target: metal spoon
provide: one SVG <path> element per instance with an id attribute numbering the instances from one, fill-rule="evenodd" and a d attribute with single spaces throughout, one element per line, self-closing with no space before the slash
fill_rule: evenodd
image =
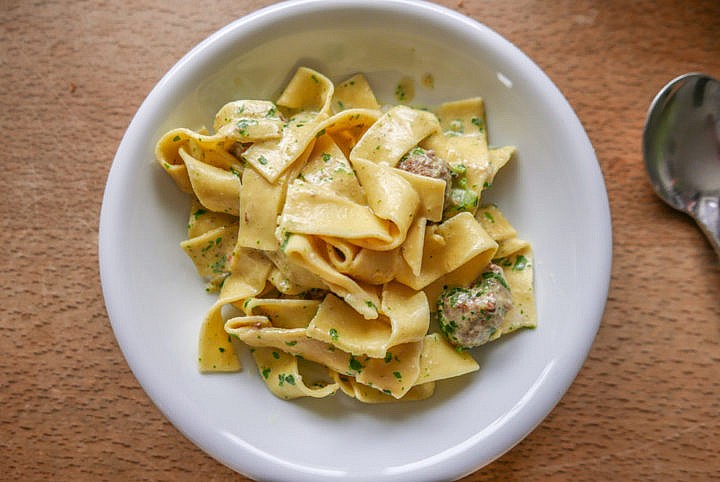
<path id="1" fill-rule="evenodd" d="M 716 252 L 720 257 L 720 82 L 712 77 L 697 73 L 691 73 L 676 78 L 667 84 L 657 95 L 650 106 L 643 135 L 643 149 L 645 166 L 655 192 L 669 205 L 692 216 L 709 240 Z"/>

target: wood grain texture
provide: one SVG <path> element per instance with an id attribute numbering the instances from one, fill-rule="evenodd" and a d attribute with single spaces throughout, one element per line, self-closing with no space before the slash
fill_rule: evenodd
<path id="1" fill-rule="evenodd" d="M 0 480 L 245 480 L 203 453 L 169 424 L 140 388 L 114 340 L 104 306 L 97 266 L 97 229 L 104 184 L 116 148 L 136 109 L 158 79 L 192 46 L 233 19 L 271 2 L 265 0 L 239 2 L 230 0 L 143 2 L 133 0 L 35 1 L 6 0 L 0 10 L 0 130 L 3 134 L 0 161 L 3 174 L 0 282 Z M 464 480 L 709 480 L 720 475 L 720 295 L 720 262 L 691 220 L 663 205 L 653 194 L 643 171 L 640 141 L 646 110 L 657 89 L 676 75 L 698 70 L 720 77 L 720 3 L 714 0 L 681 1 L 443 0 L 438 2 L 483 22 L 525 51 L 555 82 L 574 107 L 594 144 L 608 189 L 614 232 L 614 264 L 607 308 L 593 350 L 570 390 L 545 421 L 512 451 Z"/>

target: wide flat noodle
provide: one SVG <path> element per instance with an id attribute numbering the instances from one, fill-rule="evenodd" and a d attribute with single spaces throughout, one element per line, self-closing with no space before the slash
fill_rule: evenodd
<path id="1" fill-rule="evenodd" d="M 423 349 L 420 359 L 420 371 L 417 383 L 422 384 L 463 375 L 478 370 L 479 366 L 469 353 L 465 351 L 459 351 L 453 346 L 439 333 L 433 333 L 425 336 L 424 340 Z"/>
<path id="2" fill-rule="evenodd" d="M 283 136 L 284 121 L 276 105 L 269 101 L 247 100 L 241 100 L 228 103 L 219 110 L 215 117 L 213 127 L 217 134 L 240 143 L 255 142 L 270 139 L 278 139 Z"/>
<path id="3" fill-rule="evenodd" d="M 372 125 L 358 142 L 350 154 L 350 161 L 360 159 L 376 163 L 384 162 L 393 168 L 403 155 L 431 134 L 438 131 L 440 127 L 437 118 L 432 113 L 404 106 L 395 106 L 388 111 Z"/>
<path id="4" fill-rule="evenodd" d="M 334 377 L 343 393 L 364 403 L 374 404 L 398 402 L 417 401 L 424 400 L 432 396 L 435 390 L 435 383 L 431 382 L 414 386 L 400 398 L 396 398 L 388 393 L 358 382 L 353 378 L 345 375 L 334 373 Z"/>
<path id="5" fill-rule="evenodd" d="M 355 377 L 358 381 L 399 398 L 411 389 L 419 375 L 420 365 L 420 355 L 422 351 L 422 342 L 410 343 L 396 346 L 392 351 L 398 355 L 387 362 L 383 359 L 375 359 L 365 356 L 357 356 L 339 349 L 333 345 L 308 337 L 304 328 L 287 329 L 274 327 L 266 317 L 260 316 L 235 317 L 225 323 L 225 331 L 253 348 L 262 347 L 271 348 L 324 365 L 336 372 Z"/>
<path id="6" fill-rule="evenodd" d="M 382 315 L 372 320 L 367 320 L 337 297 L 329 295 L 325 298 L 307 329 L 308 336 L 326 342 L 355 355 L 366 355 L 373 358 L 384 358 L 389 350 L 396 345 L 420 341 L 428 330 L 430 313 L 426 297 L 423 292 L 414 291 L 397 283 L 392 283 L 385 286 L 382 293 L 382 302 L 379 310 Z"/>
<path id="7" fill-rule="evenodd" d="M 355 159 L 352 163 L 358 178 L 367 196 L 369 209 L 377 218 L 387 221 L 387 239 L 369 238 L 359 241 L 358 245 L 377 250 L 391 250 L 401 245 L 405 240 L 409 229 L 412 224 L 421 202 L 418 193 L 408 181 L 394 169 L 384 164 L 378 164 L 362 159 Z"/>
<path id="8" fill-rule="evenodd" d="M 480 223 L 489 236 L 499 243 L 517 236 L 517 231 L 509 222 L 497 206 L 493 205 L 486 205 L 480 207 L 475 217 Z"/>
<path id="9" fill-rule="evenodd" d="M 325 185 L 319 184 L 312 184 L 297 179 L 288 188 L 286 202 L 279 223 L 280 228 L 285 232 L 321 236 L 328 236 L 342 238 L 353 241 L 359 245 L 389 244 L 393 239 L 390 227 L 386 221 L 377 217 L 367 205 L 357 203 L 339 194 Z M 352 219 L 353 223 L 347 223 L 346 219 Z"/>
<path id="10" fill-rule="evenodd" d="M 207 279 L 226 276 L 230 270 L 230 266 L 231 256 L 235 247 L 237 232 L 237 223 L 232 225 L 219 227 L 206 232 L 200 235 L 181 242 L 181 246 L 193 262 L 199 275 Z"/>
<path id="11" fill-rule="evenodd" d="M 298 362 L 298 358 L 281 351 L 271 348 L 259 347 L 253 349 L 252 353 L 259 372 L 269 389 L 279 398 L 287 400 L 306 396 L 316 398 L 322 398 L 334 394 L 339 387 L 338 383 L 325 383 L 321 382 L 307 383 L 307 379 L 301 372 Z"/>
<path id="12" fill-rule="evenodd" d="M 408 267 L 398 273 L 396 280 L 418 291 L 439 280 L 444 280 L 455 271 L 467 266 L 476 278 L 494 255 L 498 245 L 485 231 L 470 213 L 461 213 L 438 225 L 433 225 L 426 228 L 425 241 L 421 272 L 415 276 Z"/>
<path id="13" fill-rule="evenodd" d="M 238 217 L 225 213 L 218 213 L 207 209 L 198 201 L 196 197 L 192 196 L 190 209 L 188 218 L 187 231 L 187 235 L 188 239 L 194 238 L 213 230 L 223 227 L 238 223 Z"/>
<path id="14" fill-rule="evenodd" d="M 534 279 L 534 255 L 530 246 L 526 246 L 502 259 L 498 260 L 503 269 L 504 275 L 511 289 L 513 296 L 513 307 L 504 319 L 501 329 L 503 335 L 522 327 L 533 328 L 537 326 L 537 313 L 536 309 L 533 283 Z"/>
<path id="15" fill-rule="evenodd" d="M 379 301 L 377 290 L 371 286 L 358 282 L 336 270 L 328 261 L 325 256 L 326 252 L 321 241 L 314 238 L 299 234 L 292 234 L 283 242 L 282 249 L 289 260 L 316 275 L 327 285 L 329 289 L 367 319 L 377 318 L 378 314 L 377 308 Z"/>
<path id="16" fill-rule="evenodd" d="M 304 67 L 297 71 L 277 102 L 278 106 L 286 109 L 288 120 L 285 125 L 282 138 L 253 143 L 243 154 L 243 158 L 270 182 L 274 182 L 286 169 L 292 165 L 322 131 L 318 126 L 330 115 L 330 104 L 334 89 L 332 82 L 320 73 Z"/>
<path id="17" fill-rule="evenodd" d="M 203 163 L 238 174 L 243 170 L 242 162 L 228 152 L 234 141 L 222 135 L 208 135 L 202 132 L 198 132 L 185 128 L 178 128 L 168 132 L 157 142 L 155 150 L 156 160 L 171 177 L 182 191 L 192 194 L 193 190 L 184 160 L 180 153 L 182 148 L 193 157 Z"/>
<path id="18" fill-rule="evenodd" d="M 380 107 L 370 85 L 363 74 L 357 74 L 340 83 L 335 88 L 334 95 L 332 101 L 332 107 L 335 112 L 339 112 L 346 109 L 358 108 L 375 109 L 379 109 Z"/>
<path id="19" fill-rule="evenodd" d="M 296 328 L 307 328 L 317 313 L 320 304 L 319 300 L 294 299 L 272 298 L 253 298 L 245 299 L 242 305 L 242 310 L 249 316 L 264 316 L 275 327 L 291 329 Z"/>
<path id="20" fill-rule="evenodd" d="M 179 152 L 185 164 L 193 191 L 202 205 L 213 211 L 235 215 L 239 215 L 239 200 L 241 184 L 240 179 L 232 172 L 201 162 L 191 155 L 182 147 Z"/>

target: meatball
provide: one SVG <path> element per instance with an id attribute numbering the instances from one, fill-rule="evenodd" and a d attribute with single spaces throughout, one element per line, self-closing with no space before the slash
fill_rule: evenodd
<path id="1" fill-rule="evenodd" d="M 449 164 L 444 160 L 436 156 L 435 152 L 418 147 L 414 147 L 405 155 L 401 159 L 397 165 L 397 168 L 416 174 L 443 180 L 445 181 L 445 198 L 447 202 L 450 191 L 452 180 L 452 172 Z"/>
<path id="2" fill-rule="evenodd" d="M 512 307 L 511 292 L 500 266 L 490 263 L 487 268 L 477 280 L 468 288 L 462 287 L 446 287 L 441 294 L 437 303 L 437 312 L 441 330 L 451 343 L 462 349 L 466 349 L 482 345 L 490 341 L 500 328 L 506 314 Z"/>

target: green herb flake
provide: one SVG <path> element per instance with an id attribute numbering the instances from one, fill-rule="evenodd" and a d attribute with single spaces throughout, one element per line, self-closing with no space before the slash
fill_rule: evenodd
<path id="1" fill-rule="evenodd" d="M 354 371 L 358 372 L 362 370 L 362 364 L 353 357 L 351 355 L 349 362 L 349 368 Z"/>
<path id="2" fill-rule="evenodd" d="M 262 370 L 262 375 L 264 379 L 268 379 L 268 377 L 271 371 L 271 368 L 266 368 Z"/>
<path id="3" fill-rule="evenodd" d="M 218 349 L 220 353 L 224 353 L 225 352 L 225 348 L 221 347 L 218 347 Z"/>
<path id="4" fill-rule="evenodd" d="M 332 341 L 336 341 L 340 338 L 339 337 L 337 330 L 334 328 L 330 328 L 329 330 L 329 334 L 331 338 Z"/>
<path id="5" fill-rule="evenodd" d="M 478 117 L 472 117 L 471 120 L 472 124 L 476 126 L 480 131 L 484 130 L 484 122 L 482 118 Z"/>
<path id="6" fill-rule="evenodd" d="M 177 142 L 181 140 L 181 137 L 178 135 L 176 135 L 172 140 L 175 142 Z"/>
<path id="7" fill-rule="evenodd" d="M 286 231 L 283 235 L 283 239 L 280 248 L 283 251 L 285 251 L 287 245 L 291 236 L 292 236 L 292 233 Z"/>
<path id="8" fill-rule="evenodd" d="M 273 350 L 272 355 L 275 359 L 279 359 L 280 357 L 279 353 L 274 351 Z"/>
<path id="9" fill-rule="evenodd" d="M 510 288 L 507 283 L 503 276 L 499 274 L 492 271 L 487 271 L 482 274 L 483 279 L 485 280 L 494 279 L 504 287 L 507 289 L 511 289 Z"/>
<path id="10" fill-rule="evenodd" d="M 260 155 L 258 159 L 258 162 L 262 165 L 266 165 L 268 164 L 268 160 L 262 155 Z"/>
<path id="11" fill-rule="evenodd" d="M 327 129 L 323 128 L 316 134 L 316 138 L 318 138 L 325 134 Z"/>
<path id="12" fill-rule="evenodd" d="M 402 375 L 401 372 L 397 371 L 394 371 L 393 374 L 395 377 L 395 378 L 399 380 L 402 379 Z"/>
<path id="13" fill-rule="evenodd" d="M 254 119 L 242 119 L 236 123 L 238 133 L 243 136 L 248 136 L 248 129 L 250 126 L 257 125 L 258 121 Z"/>
<path id="14" fill-rule="evenodd" d="M 525 269 L 529 263 L 527 258 L 522 255 L 517 255 L 515 262 L 512 268 L 513 271 L 520 271 Z"/>
<path id="15" fill-rule="evenodd" d="M 487 211 L 486 210 L 483 214 L 485 218 L 489 220 L 490 222 L 495 223 L 495 221 L 491 213 Z"/>

